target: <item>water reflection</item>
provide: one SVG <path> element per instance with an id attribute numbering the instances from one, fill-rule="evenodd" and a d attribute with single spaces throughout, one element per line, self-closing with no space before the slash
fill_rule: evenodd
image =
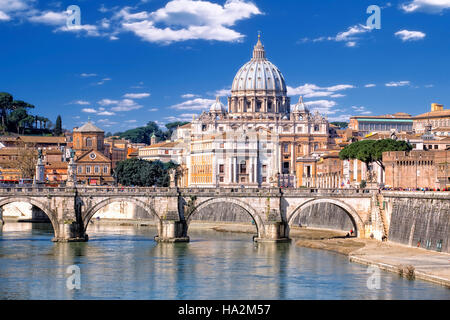
<path id="1" fill-rule="evenodd" d="M 368 278 L 367 267 L 349 263 L 346 257 L 328 252 L 302 248 L 287 244 L 253 244 L 250 235 L 190 230 L 191 239 L 198 239 L 186 244 L 156 244 L 153 240 L 156 228 L 100 226 L 89 227 L 90 242 L 84 243 L 51 243 L 52 233 L 51 225 L 46 228 L 28 224 L 11 224 L 4 230 L 0 240 L 0 299 L 424 299 L 450 299 L 449 290 L 421 281 L 408 281 L 393 274 L 382 272 L 382 290 L 368 291 L 366 284 Z M 81 290 L 67 290 L 66 281 L 69 275 L 65 272 L 70 265 L 78 265 L 81 270 Z"/>

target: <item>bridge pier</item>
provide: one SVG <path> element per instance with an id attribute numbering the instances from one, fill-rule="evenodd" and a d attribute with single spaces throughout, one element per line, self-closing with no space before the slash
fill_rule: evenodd
<path id="1" fill-rule="evenodd" d="M 161 220 L 158 229 L 158 236 L 155 237 L 155 241 L 162 243 L 172 243 L 189 242 L 190 240 L 187 234 L 187 225 L 185 221 L 167 220 Z"/>
<path id="2" fill-rule="evenodd" d="M 0 229 L 3 228 L 4 223 L 3 216 L 3 208 L 0 207 Z"/>
<path id="3" fill-rule="evenodd" d="M 258 237 L 253 239 L 256 243 L 288 243 L 292 241 L 287 235 L 287 229 L 285 223 L 274 221 L 270 222 L 266 222 L 264 226 L 264 233 Z"/>
<path id="4" fill-rule="evenodd" d="M 88 236 L 85 232 L 83 227 L 76 222 L 71 222 L 67 221 L 59 224 L 57 230 L 55 230 L 55 237 L 51 240 L 54 242 L 64 242 L 62 243 L 71 242 L 88 242 Z"/>

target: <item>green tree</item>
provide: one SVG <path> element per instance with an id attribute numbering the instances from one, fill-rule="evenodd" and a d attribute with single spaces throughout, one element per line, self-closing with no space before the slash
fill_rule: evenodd
<path id="1" fill-rule="evenodd" d="M 357 159 L 365 163 L 368 170 L 371 174 L 371 168 L 370 164 L 375 163 L 379 164 L 384 171 L 385 167 L 382 160 L 382 152 L 397 151 L 408 151 L 412 150 L 412 146 L 404 141 L 398 141 L 390 139 L 385 139 L 381 140 L 364 140 L 352 143 L 344 148 L 339 154 L 340 159 L 343 160 Z"/>
<path id="2" fill-rule="evenodd" d="M 141 143 L 150 144 L 150 139 L 153 134 L 160 140 L 166 140 L 168 136 L 167 132 L 163 132 L 155 122 L 150 122 L 144 127 L 140 127 L 133 129 L 127 131 L 122 133 L 116 133 L 120 138 L 127 139 L 134 143 Z"/>
<path id="3" fill-rule="evenodd" d="M 331 122 L 331 124 L 336 126 L 342 129 L 344 129 L 348 128 L 348 125 L 350 125 L 346 122 Z"/>
<path id="4" fill-rule="evenodd" d="M 54 131 L 54 135 L 56 136 L 60 136 L 62 133 L 62 120 L 60 115 L 57 116 L 59 117 L 57 117 Z"/>
<path id="5" fill-rule="evenodd" d="M 26 123 L 29 116 L 25 108 L 19 108 L 14 110 L 13 110 L 8 117 L 8 127 L 11 131 L 15 130 L 18 134 L 20 134 L 20 130 L 25 124 Z M 33 121 L 34 123 L 34 119 L 33 117 Z"/>
<path id="6" fill-rule="evenodd" d="M 0 92 L 0 103 L 2 127 L 4 131 L 6 131 L 7 117 L 8 111 L 12 109 L 13 103 L 13 97 L 11 94 L 4 92 Z"/>
<path id="7" fill-rule="evenodd" d="M 153 187 L 151 186 L 164 187 L 169 187 L 170 177 L 168 173 L 169 167 L 175 164 L 165 164 L 159 161 L 152 162 L 134 158 L 119 162 L 114 172 L 114 176 L 119 184 L 126 186 Z"/>
<path id="8" fill-rule="evenodd" d="M 189 123 L 190 122 L 184 122 L 176 121 L 178 122 L 174 122 L 166 124 L 165 126 L 168 130 L 168 137 L 171 137 L 173 133 L 177 128 L 185 125 Z"/>

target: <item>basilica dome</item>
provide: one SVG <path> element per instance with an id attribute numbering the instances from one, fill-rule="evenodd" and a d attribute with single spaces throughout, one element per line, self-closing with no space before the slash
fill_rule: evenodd
<path id="1" fill-rule="evenodd" d="M 258 41 L 254 48 L 253 57 L 248 63 L 241 67 L 234 78 L 231 91 L 233 92 L 262 90 L 267 91 L 274 91 L 275 94 L 285 94 L 287 93 L 285 80 L 280 70 L 272 63 L 266 59 L 264 47 L 261 42 L 260 37 L 258 37 Z"/>
<path id="2" fill-rule="evenodd" d="M 210 112 L 215 113 L 226 113 L 226 108 L 220 101 L 220 97 L 216 97 L 216 102 L 210 106 Z"/>

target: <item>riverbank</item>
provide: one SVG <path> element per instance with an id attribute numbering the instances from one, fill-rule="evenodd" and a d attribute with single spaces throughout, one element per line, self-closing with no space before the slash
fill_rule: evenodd
<path id="1" fill-rule="evenodd" d="M 450 288 L 450 254 L 431 251 L 388 242 L 380 242 L 376 240 L 353 238 L 345 238 L 346 232 L 294 227 L 290 231 L 290 236 L 297 246 L 315 249 L 327 250 L 348 256 L 349 261 L 365 265 L 373 265 L 383 270 L 396 273 L 409 279 L 419 279 L 435 283 Z M 207 229 L 222 232 L 256 234 L 256 226 L 248 224 L 217 222 L 203 222 L 193 221 L 189 228 L 195 230 Z M 151 227 L 156 225 L 154 221 L 133 221 L 107 220 L 103 219 L 99 221 L 93 221 L 93 224 L 110 224 L 114 225 Z"/>
<path id="2" fill-rule="evenodd" d="M 361 264 L 375 266 L 383 270 L 396 273 L 410 280 L 419 279 L 435 283 L 450 288 L 450 255 L 446 253 L 440 253 L 419 248 L 415 248 L 388 242 L 380 242 L 375 240 L 350 238 L 348 239 L 305 240 L 301 239 L 296 242 L 297 246 L 331 251 L 343 254 L 349 257 L 349 261 Z"/>

